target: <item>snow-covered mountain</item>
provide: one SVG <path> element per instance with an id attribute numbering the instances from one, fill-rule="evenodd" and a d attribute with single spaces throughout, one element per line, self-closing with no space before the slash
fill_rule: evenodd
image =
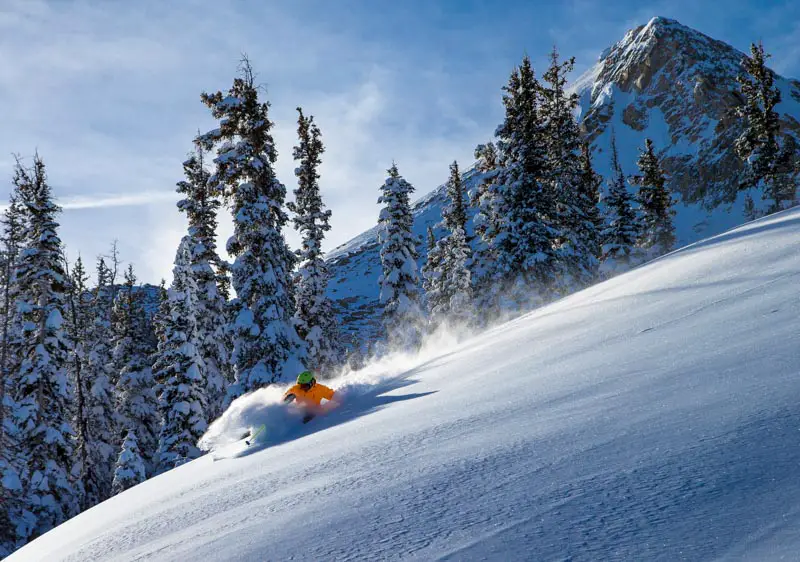
<path id="1" fill-rule="evenodd" d="M 800 488 L 797 477 L 800 450 L 800 211 L 794 208 L 689 246 L 456 345 L 433 342 L 421 357 L 393 359 L 333 382 L 342 396 L 343 406 L 305 425 L 269 423 L 292 415 L 278 404 L 281 390 L 273 386 L 241 399 L 211 428 L 209 442 L 221 444 L 244 426 L 268 421 L 266 446 L 247 451 L 237 443 L 218 449 L 221 460 L 206 456 L 141 484 L 65 523 L 12 555 L 9 561 L 168 560 L 568 560 L 793 559 L 800 550 Z"/>
<path id="2" fill-rule="evenodd" d="M 609 151 L 611 132 L 615 133 L 623 171 L 627 174 L 637 173 L 635 162 L 647 136 L 653 140 L 669 176 L 669 185 L 678 201 L 676 223 L 678 245 L 684 245 L 744 223 L 743 209 L 744 193 L 736 193 L 737 177 L 742 165 L 733 150 L 733 143 L 743 126 L 732 110 L 742 102 L 737 93 L 736 78 L 741 72 L 743 53 L 726 44 L 666 18 L 656 17 L 646 24 L 628 32 L 622 40 L 604 52 L 596 64 L 571 86 L 579 94 L 582 124 L 592 143 L 595 169 L 606 176 L 609 172 Z M 381 272 L 376 229 L 371 229 L 330 253 L 332 276 L 330 295 L 338 305 L 343 326 L 357 342 L 374 341 L 379 335 L 378 278 Z M 782 93 L 782 102 L 777 108 L 781 115 L 784 132 L 800 137 L 800 82 L 779 77 L 775 80 Z M 415 204 L 415 232 L 423 241 L 426 228 L 440 222 L 445 193 L 444 186 L 440 186 Z M 467 187 L 475 188 L 475 173 L 467 170 L 465 180 Z M 427 248 L 420 243 L 420 264 L 424 263 Z M 442 176 L 446 176 L 447 168 L 443 163 Z"/>

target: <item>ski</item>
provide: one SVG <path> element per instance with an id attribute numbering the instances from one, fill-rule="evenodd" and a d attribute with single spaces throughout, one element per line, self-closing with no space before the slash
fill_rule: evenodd
<path id="1" fill-rule="evenodd" d="M 263 424 L 257 428 L 251 435 L 249 439 L 245 440 L 246 445 L 250 446 L 251 444 L 255 442 L 256 437 L 262 433 L 265 429 L 265 425 Z"/>

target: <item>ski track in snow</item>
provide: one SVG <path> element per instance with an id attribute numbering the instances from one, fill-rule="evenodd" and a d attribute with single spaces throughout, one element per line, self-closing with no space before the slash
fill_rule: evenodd
<path id="1" fill-rule="evenodd" d="M 458 344 L 437 342 L 418 358 L 401 358 L 331 382 L 343 391 L 352 379 L 351 392 L 342 406 L 243 457 L 214 462 L 208 455 L 134 488 L 82 514 L 17 552 L 8 560 L 619 560 L 794 559 L 800 551 L 800 310 L 800 208 L 772 216 L 686 248 Z M 264 419 L 264 403 L 251 396 L 236 416 L 231 412 L 223 430 Z"/>

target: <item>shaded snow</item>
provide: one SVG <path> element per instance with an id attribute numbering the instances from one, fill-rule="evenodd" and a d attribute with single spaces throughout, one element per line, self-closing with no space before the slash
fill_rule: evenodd
<path id="1" fill-rule="evenodd" d="M 797 338 L 800 331 L 800 213 L 799 209 L 769 217 L 691 246 L 508 323 L 459 345 L 438 344 L 432 356 L 400 362 L 339 408 L 294 430 L 289 439 L 243 457 L 213 461 L 209 455 L 152 479 L 88 511 L 23 548 L 9 560 L 329 560 L 362 559 L 446 560 L 771 559 L 800 552 L 800 485 L 796 476 L 800 458 L 800 357 Z"/>

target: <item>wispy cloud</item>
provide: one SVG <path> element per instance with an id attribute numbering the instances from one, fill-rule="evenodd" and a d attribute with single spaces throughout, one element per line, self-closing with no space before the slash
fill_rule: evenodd
<path id="1" fill-rule="evenodd" d="M 58 199 L 57 202 L 64 210 L 81 209 L 90 209 L 105 208 L 138 206 L 171 202 L 173 203 L 178 200 L 178 195 L 174 192 L 145 192 L 141 193 L 117 194 L 95 195 L 90 196 L 80 195 L 63 197 Z"/>
<path id="2" fill-rule="evenodd" d="M 271 102 L 279 156 L 277 173 L 291 193 L 295 183 L 291 150 L 295 140 L 296 105 L 317 118 L 326 146 L 322 169 L 323 196 L 334 213 L 328 247 L 337 246 L 375 223 L 377 190 L 392 159 L 422 195 L 446 179 L 449 161 L 470 162 L 474 145 L 488 139 L 502 116 L 501 89 L 511 68 L 525 51 L 541 62 L 555 41 L 565 55 L 578 55 L 578 68 L 587 68 L 601 50 L 618 39 L 628 26 L 658 14 L 676 18 L 740 47 L 754 31 L 746 29 L 731 33 L 729 13 L 745 22 L 756 3 L 735 0 L 713 9 L 689 1 L 604 3 L 576 0 L 571 4 L 512 1 L 499 10 L 493 2 L 428 1 L 335 3 L 317 0 L 287 4 L 245 0 L 225 3 L 212 11 L 203 0 L 118 2 L 84 1 L 6 0 L 0 6 L 0 105 L 6 109 L 0 133 L 0 155 L 38 151 L 48 166 L 51 181 L 63 207 L 62 234 L 71 254 L 98 255 L 117 237 L 127 260 L 134 261 L 142 278 L 150 282 L 169 275 L 175 246 L 185 228 L 185 219 L 176 211 L 174 187 L 195 132 L 215 126 L 198 93 L 229 87 L 241 52 L 248 53 Z M 10 178 L 12 161 L 0 160 L 0 177 Z M 231 229 L 224 221 L 220 231 L 220 247 Z M 298 243 L 294 232 L 286 230 L 291 245 Z M 770 32 L 788 34 L 789 26 Z"/>

